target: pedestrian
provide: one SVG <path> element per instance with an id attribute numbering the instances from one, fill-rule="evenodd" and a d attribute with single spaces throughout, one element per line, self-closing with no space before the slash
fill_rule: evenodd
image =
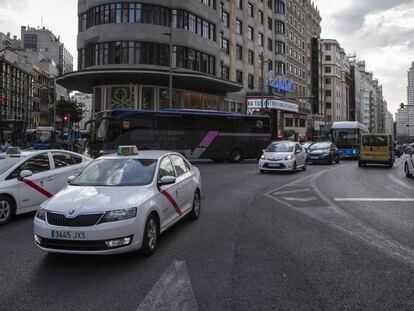
<path id="1" fill-rule="evenodd" d="M 5 152 L 6 152 L 9 147 L 11 147 L 10 143 L 9 143 L 7 139 L 5 143 L 3 146 L 2 150 Z"/>

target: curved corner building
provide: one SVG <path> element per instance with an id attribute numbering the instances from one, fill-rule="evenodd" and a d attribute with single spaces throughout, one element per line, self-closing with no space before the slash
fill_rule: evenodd
<path id="1" fill-rule="evenodd" d="M 94 94 L 94 111 L 123 107 L 142 109 L 182 108 L 215 110 L 246 113 L 249 105 L 254 104 L 258 97 L 273 100 L 273 105 L 269 109 L 282 111 L 286 105 L 275 102 L 284 97 L 304 97 L 310 94 L 310 38 L 319 26 L 310 28 L 307 24 L 313 14 L 319 15 L 310 0 L 231 0 L 86 0 L 78 0 L 79 29 L 78 38 L 78 71 L 61 76 L 57 82 L 66 88 Z M 290 93 L 272 88 L 269 77 L 276 77 L 290 81 L 293 87 Z M 295 102 L 296 108 L 287 112 L 300 113 L 311 104 L 305 100 Z M 170 63 L 173 71 L 173 91 L 171 104 L 169 98 Z M 170 61 L 170 43 L 172 47 L 172 58 Z"/>

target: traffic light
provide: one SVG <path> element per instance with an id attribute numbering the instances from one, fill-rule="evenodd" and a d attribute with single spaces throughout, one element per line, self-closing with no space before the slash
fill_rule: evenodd
<path id="1" fill-rule="evenodd" d="M 64 115 L 63 118 L 63 119 L 65 122 L 68 121 L 69 117 L 68 119 L 68 115 Z"/>
<path id="2" fill-rule="evenodd" d="M 405 109 L 405 107 L 404 103 L 401 103 L 400 105 L 400 109 L 403 110 Z"/>

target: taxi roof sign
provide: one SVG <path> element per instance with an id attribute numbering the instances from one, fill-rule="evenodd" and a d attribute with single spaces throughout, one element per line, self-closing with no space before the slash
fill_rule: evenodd
<path id="1" fill-rule="evenodd" d="M 117 155 L 121 156 L 138 155 L 139 152 L 137 146 L 133 145 L 131 146 L 119 146 L 117 151 Z"/>

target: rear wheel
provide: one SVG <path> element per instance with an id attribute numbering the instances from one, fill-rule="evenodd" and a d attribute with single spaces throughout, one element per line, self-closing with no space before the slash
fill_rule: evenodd
<path id="1" fill-rule="evenodd" d="M 408 164 L 406 162 L 405 165 L 405 171 L 406 177 L 410 178 L 414 176 L 410 173 Z"/>
<path id="2" fill-rule="evenodd" d="M 10 198 L 4 195 L 0 195 L 0 226 L 3 225 L 7 224 L 11 219 L 13 215 L 14 211 L 14 204 Z"/>
<path id="3" fill-rule="evenodd" d="M 157 245 L 158 241 L 159 231 L 158 221 L 154 214 L 151 214 L 147 220 L 145 227 L 142 247 L 141 251 L 145 256 L 149 256 L 153 254 L 155 252 Z"/>
<path id="4" fill-rule="evenodd" d="M 340 163 L 340 159 L 339 155 L 338 155 L 335 161 L 335 163 L 339 164 Z"/>
<path id="5" fill-rule="evenodd" d="M 303 167 L 302 168 L 303 171 L 306 171 L 307 167 L 307 164 L 305 160 Z"/>
<path id="6" fill-rule="evenodd" d="M 229 161 L 232 163 L 237 163 L 241 162 L 243 158 L 242 153 L 239 149 L 234 149 L 230 154 Z"/>

